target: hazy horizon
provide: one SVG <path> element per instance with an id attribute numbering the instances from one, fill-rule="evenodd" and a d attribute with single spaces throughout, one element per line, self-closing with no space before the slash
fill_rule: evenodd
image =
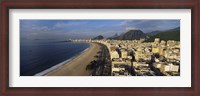
<path id="1" fill-rule="evenodd" d="M 180 26 L 180 20 L 20 20 L 20 38 L 23 39 L 33 40 L 34 39 L 54 39 L 58 40 L 71 39 L 89 39 L 94 37 L 98 35 L 102 35 L 107 38 L 108 37 L 112 36 L 117 33 L 118 34 L 124 33 L 125 32 L 130 29 L 135 28 L 142 30 L 144 33 L 148 33 L 154 31 L 158 31 L 156 30 L 162 31 L 175 28 Z"/>

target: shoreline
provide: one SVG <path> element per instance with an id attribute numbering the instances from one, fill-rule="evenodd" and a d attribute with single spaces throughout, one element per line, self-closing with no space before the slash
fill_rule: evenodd
<path id="1" fill-rule="evenodd" d="M 97 55 L 97 52 L 101 50 L 99 45 L 96 43 L 90 43 L 90 47 L 89 47 L 82 52 L 76 56 L 71 58 L 71 60 L 67 62 L 63 61 L 61 65 L 55 68 L 48 72 L 45 72 L 47 73 L 42 75 L 46 76 L 89 76 L 91 72 L 91 71 L 86 70 L 86 67 L 91 61 L 97 59 L 93 56 Z M 57 65 L 59 65 L 58 63 Z M 40 74 L 39 76 L 41 76 Z"/>
<path id="2" fill-rule="evenodd" d="M 66 60 L 51 67 L 41 72 L 35 74 L 34 76 L 44 76 L 51 72 L 59 67 L 63 66 L 64 64 L 72 62 L 74 58 L 75 59 L 78 58 L 78 57 L 86 52 L 87 52 L 88 49 L 93 46 L 90 42 L 89 45 L 90 43 L 89 47 L 84 50 L 76 55 Z"/>

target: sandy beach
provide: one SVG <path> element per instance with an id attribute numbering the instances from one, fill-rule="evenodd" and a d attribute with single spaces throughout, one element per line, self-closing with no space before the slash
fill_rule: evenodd
<path id="1" fill-rule="evenodd" d="M 91 71 L 86 70 L 86 67 L 91 61 L 97 59 L 93 56 L 97 55 L 97 52 L 101 50 L 100 47 L 101 46 L 95 43 L 91 43 L 91 46 L 86 51 L 75 58 L 71 61 L 65 64 L 64 64 L 56 69 L 46 74 L 48 76 L 89 76 L 91 73 Z"/>

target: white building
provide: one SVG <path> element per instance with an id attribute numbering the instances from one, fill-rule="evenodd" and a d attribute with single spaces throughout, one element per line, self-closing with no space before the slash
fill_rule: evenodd
<path id="1" fill-rule="evenodd" d="M 128 54 L 128 52 L 124 50 L 121 50 L 121 58 L 127 58 Z"/>
<path id="2" fill-rule="evenodd" d="M 111 59 L 119 58 L 119 55 L 117 51 L 111 51 Z"/>
<path id="3" fill-rule="evenodd" d="M 168 65 L 162 65 L 162 67 L 160 69 L 161 73 L 162 72 L 170 71 L 170 66 Z"/>
<path id="4" fill-rule="evenodd" d="M 156 68 L 161 68 L 162 64 L 160 63 L 153 63 L 153 66 Z"/>

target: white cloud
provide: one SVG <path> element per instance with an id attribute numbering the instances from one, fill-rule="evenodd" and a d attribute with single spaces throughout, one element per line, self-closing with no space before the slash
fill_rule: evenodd
<path id="1" fill-rule="evenodd" d="M 72 26 L 82 25 L 88 23 L 86 22 L 73 22 L 65 23 L 59 22 L 61 23 L 57 23 L 53 26 L 57 28 L 62 28 Z"/>
<path id="2" fill-rule="evenodd" d="M 32 26 L 32 28 L 31 29 L 35 31 L 46 31 L 50 30 L 50 28 L 46 26 Z"/>
<path id="3" fill-rule="evenodd" d="M 126 31 L 133 30 L 138 30 L 140 28 L 130 27 L 126 27 Z"/>

